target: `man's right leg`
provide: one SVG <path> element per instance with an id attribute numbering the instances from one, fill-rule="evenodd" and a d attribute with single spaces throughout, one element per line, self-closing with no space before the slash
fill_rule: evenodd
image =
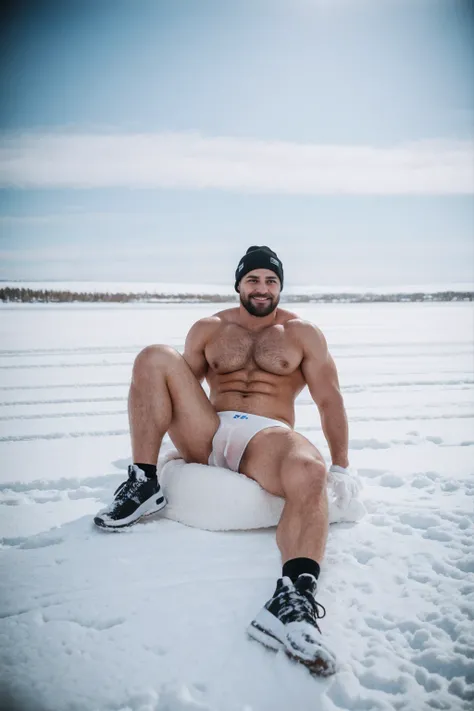
<path id="1" fill-rule="evenodd" d="M 213 437 L 219 425 L 219 419 L 208 398 L 183 357 L 171 347 L 159 345 L 146 347 L 137 357 L 134 365 L 129 396 L 129 415 L 133 461 L 151 464 L 156 464 L 163 435 L 168 432 L 173 442 L 185 460 L 199 463 L 206 464 L 211 451 Z"/>
<path id="2" fill-rule="evenodd" d="M 185 460 L 206 464 L 212 448 L 212 439 L 219 425 L 219 418 L 200 385 L 182 356 L 169 346 L 148 346 L 135 359 L 129 397 L 129 415 L 132 444 L 133 464 L 129 468 L 129 478 L 117 489 L 113 503 L 97 515 L 93 521 L 100 527 L 114 529 L 130 526 L 145 516 L 155 513 L 167 504 L 156 477 L 156 465 L 163 436 L 168 431 L 173 442 Z"/>

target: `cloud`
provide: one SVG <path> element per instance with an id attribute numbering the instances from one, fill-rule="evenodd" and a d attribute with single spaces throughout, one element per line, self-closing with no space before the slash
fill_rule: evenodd
<path id="1" fill-rule="evenodd" d="M 418 195 L 472 194 L 474 190 L 474 144 L 470 141 L 423 141 L 389 147 L 305 144 L 226 137 L 204 137 L 196 133 L 91 134 L 65 133 L 29 133 L 4 135 L 0 141 L 0 188 L 90 188 L 113 187 L 185 189 L 217 189 L 237 192 L 306 195 Z"/>

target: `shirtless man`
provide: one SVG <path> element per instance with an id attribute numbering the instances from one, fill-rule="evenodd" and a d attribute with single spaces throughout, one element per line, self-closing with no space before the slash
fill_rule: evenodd
<path id="1" fill-rule="evenodd" d="M 335 671 L 335 658 L 323 643 L 317 621 L 326 612 L 314 598 L 328 531 L 327 473 L 325 461 L 315 446 L 294 429 L 294 400 L 306 384 L 319 410 L 334 469 L 346 473 L 348 465 L 348 426 L 335 365 L 321 331 L 291 312 L 278 307 L 283 281 L 283 267 L 276 253 L 264 246 L 250 247 L 240 261 L 235 274 L 235 289 L 240 295 L 240 305 L 196 322 L 188 332 L 183 357 L 170 347 L 162 345 L 148 346 L 136 357 L 129 397 L 129 413 L 134 465 L 129 466 L 129 478 L 117 489 L 114 501 L 94 519 L 98 526 L 117 529 L 135 523 L 142 517 L 159 511 L 166 503 L 155 473 L 160 445 L 166 431 L 185 461 L 224 467 L 242 473 L 258 482 L 265 490 L 286 500 L 276 536 L 284 565 L 273 596 L 248 627 L 249 634 L 271 648 L 282 649 L 318 674 L 327 675 Z M 209 400 L 200 384 L 205 377 L 210 387 Z"/>

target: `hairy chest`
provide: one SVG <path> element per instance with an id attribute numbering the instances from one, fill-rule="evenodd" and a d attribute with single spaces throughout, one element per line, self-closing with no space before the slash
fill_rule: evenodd
<path id="1" fill-rule="evenodd" d="M 282 325 L 272 326 L 257 333 L 253 333 L 234 324 L 226 324 L 217 333 L 205 349 L 205 355 L 211 369 L 218 374 L 223 374 L 245 369 L 252 369 L 257 368 L 272 373 L 280 375 L 293 373 L 300 365 L 302 358 L 301 348 L 293 341 Z"/>

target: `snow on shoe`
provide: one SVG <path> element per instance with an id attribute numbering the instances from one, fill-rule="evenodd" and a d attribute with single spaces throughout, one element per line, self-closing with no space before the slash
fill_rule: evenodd
<path id="1" fill-rule="evenodd" d="M 250 637 L 259 641 L 266 646 L 277 651 L 283 649 L 287 656 L 306 666 L 313 674 L 327 677 L 336 671 L 336 661 L 333 653 L 324 645 L 317 620 L 325 616 L 325 610 L 314 598 L 317 585 L 316 580 L 312 575 L 304 574 L 299 576 L 295 584 L 287 576 L 279 579 L 273 596 L 257 615 L 248 628 L 248 633 Z"/>
<path id="2" fill-rule="evenodd" d="M 121 484 L 115 492 L 113 501 L 110 505 L 99 512 L 94 519 L 94 523 L 101 528 L 117 530 L 134 524 L 144 517 L 151 515 L 161 510 L 167 503 L 156 476 L 147 478 L 145 474 L 137 465 L 129 465 L 128 470 L 128 479 Z"/>

